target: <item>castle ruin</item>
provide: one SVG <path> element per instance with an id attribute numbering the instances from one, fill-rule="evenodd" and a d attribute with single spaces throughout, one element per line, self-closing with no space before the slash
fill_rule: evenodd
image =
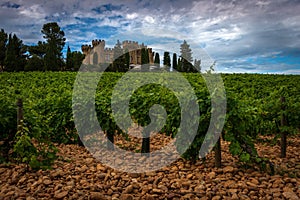
<path id="1" fill-rule="evenodd" d="M 82 45 L 82 51 L 85 56 L 85 58 L 83 62 L 85 64 L 91 64 L 108 63 L 112 63 L 115 57 L 114 58 L 115 51 L 115 47 L 113 48 L 106 48 L 105 45 L 105 40 L 92 40 L 92 46 L 90 45 Z M 130 65 L 141 65 L 141 50 L 144 48 L 148 50 L 149 58 L 149 63 L 152 64 L 154 63 L 152 48 L 147 48 L 147 46 L 142 43 L 143 44 L 138 44 L 138 42 L 126 40 L 122 42 L 122 49 L 124 54 L 127 50 L 129 52 L 130 58 Z"/>

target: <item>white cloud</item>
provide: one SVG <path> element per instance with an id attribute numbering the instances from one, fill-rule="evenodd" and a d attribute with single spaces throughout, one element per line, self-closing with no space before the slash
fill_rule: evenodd
<path id="1" fill-rule="evenodd" d="M 24 15 L 25 19 L 27 17 L 29 18 L 33 18 L 38 20 L 43 19 L 46 15 L 45 11 L 44 11 L 40 5 L 33 5 L 28 8 L 24 8 L 24 9 L 20 11 L 20 14 Z"/>
<path id="2" fill-rule="evenodd" d="M 132 13 L 130 14 L 126 14 L 126 18 L 130 20 L 134 19 L 138 17 L 138 14 L 136 13 Z"/>
<path id="3" fill-rule="evenodd" d="M 300 75 L 300 69 L 292 69 L 290 70 L 286 70 L 282 72 L 278 72 L 278 73 L 287 74 L 296 74 Z"/>
<path id="4" fill-rule="evenodd" d="M 169 27 L 151 26 L 145 26 L 141 29 L 141 33 L 146 36 L 148 37 L 155 38 L 170 38 L 178 40 L 182 40 L 187 37 L 186 36 L 178 31 L 173 30 L 168 28 Z"/>
<path id="5" fill-rule="evenodd" d="M 268 1 L 257 1 L 255 5 L 259 6 L 260 7 L 267 6 L 272 2 Z"/>
<path id="6" fill-rule="evenodd" d="M 155 19 L 154 18 L 150 16 L 146 16 L 144 19 L 147 23 L 154 24 L 155 23 Z"/>

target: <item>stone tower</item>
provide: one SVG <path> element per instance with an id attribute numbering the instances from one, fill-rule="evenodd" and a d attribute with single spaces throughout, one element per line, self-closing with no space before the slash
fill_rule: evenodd
<path id="1" fill-rule="evenodd" d="M 104 58 L 105 58 L 104 54 L 105 42 L 104 40 L 92 40 L 92 46 L 90 45 L 82 45 L 81 50 L 82 48 L 82 51 L 85 56 L 85 58 L 83 62 L 85 64 L 93 64 L 104 63 Z"/>

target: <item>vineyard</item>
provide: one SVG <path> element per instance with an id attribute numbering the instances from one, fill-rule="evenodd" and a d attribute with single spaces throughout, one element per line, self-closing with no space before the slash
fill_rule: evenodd
<path id="1" fill-rule="evenodd" d="M 276 159 L 288 157 L 289 145 L 298 141 L 300 125 L 300 76 L 294 75 L 231 74 L 221 74 L 226 94 L 221 92 L 222 86 L 214 74 L 199 74 L 187 73 L 182 76 L 186 82 L 180 80 L 176 73 L 132 73 L 133 78 L 123 79 L 124 73 L 102 73 L 95 91 L 90 91 L 96 76 L 90 74 L 91 83 L 88 79 L 74 86 L 77 73 L 69 72 L 30 72 L 26 73 L 0 73 L 0 145 L 1 151 L 0 160 L 1 164 L 0 173 L 4 173 L 9 167 L 8 163 L 24 163 L 31 174 L 35 170 L 44 169 L 37 172 L 44 175 L 55 173 L 50 169 L 62 162 L 67 162 L 70 155 L 78 156 L 80 145 L 94 143 L 83 136 L 100 131 L 90 121 L 97 121 L 107 138 L 107 142 L 103 145 L 110 150 L 112 159 L 117 159 L 118 155 L 113 154 L 114 148 L 110 142 L 115 143 L 120 149 L 141 153 L 149 153 L 160 146 L 161 141 L 170 141 L 175 138 L 175 146 L 182 156 L 178 162 L 185 166 L 176 170 L 186 169 L 186 173 L 204 168 L 198 163 L 207 163 L 212 168 L 217 167 L 220 173 L 229 168 L 232 174 L 236 168 L 231 169 L 226 158 L 230 157 L 235 162 L 230 164 L 252 170 L 256 173 L 265 173 L 268 177 L 287 176 L 292 186 L 299 184 L 300 170 L 287 172 L 280 168 L 280 163 L 273 161 L 270 156 L 275 146 L 280 147 L 280 151 L 273 155 Z M 128 128 L 133 122 L 144 128 L 153 122 L 159 127 L 158 134 L 154 137 L 138 140 L 128 134 Z M 210 131 L 210 127 L 220 132 L 221 138 L 216 144 L 207 144 L 214 150 L 212 154 L 198 156 L 202 144 L 206 145 L 205 135 Z M 191 194 L 197 197 L 202 197 L 209 193 L 203 188 L 196 191 L 195 186 L 178 193 L 173 190 L 174 196 L 164 198 L 172 199 Z M 133 84 L 140 85 L 141 80 L 146 80 L 150 83 L 131 91 L 127 91 L 131 98 L 125 95 L 118 95 L 118 92 L 125 92 Z M 295 196 L 300 195 L 300 188 L 295 187 L 293 191 L 283 191 L 278 198 L 289 197 L 285 192 Z M 156 105 L 161 105 L 165 111 L 152 116 L 148 114 L 150 109 Z M 105 191 L 105 195 L 109 196 L 123 192 L 116 189 L 103 188 L 96 190 Z M 109 177 L 102 177 L 107 181 L 113 181 L 115 173 L 106 168 L 103 172 L 107 173 Z M 127 100 L 129 108 L 128 113 L 120 106 L 114 114 L 113 105 L 126 105 Z M 23 119 L 17 123 L 17 107 L 22 108 Z M 265 155 L 259 152 L 257 144 L 264 144 L 263 149 L 270 152 Z M 210 188 L 209 198 L 220 195 L 217 190 Z M 145 190 L 145 194 L 159 193 L 166 188 L 158 188 L 156 191 Z M 300 164 L 300 157 L 295 157 L 293 166 L 297 169 Z M 243 194 L 236 191 L 223 195 L 231 197 L 235 193 L 240 199 Z M 143 190 L 140 186 L 133 186 L 130 193 Z M 114 93 L 115 88 L 121 80 L 126 84 L 119 85 L 119 91 Z M 213 180 L 217 175 L 204 171 Z M 175 171 L 176 164 L 169 165 L 170 171 Z M 197 116 L 197 112 L 201 113 L 197 120 L 186 120 Z M 143 135 L 149 136 L 150 131 L 141 131 Z M 215 123 L 210 122 L 212 116 L 218 119 Z M 97 163 L 97 170 L 103 169 L 102 165 Z M 190 180 L 196 179 L 197 175 L 190 175 Z M 191 88 L 188 92 L 185 84 L 189 84 Z M 71 145 L 77 154 L 68 149 Z M 22 99 L 22 105 L 16 104 L 18 100 Z M 145 181 L 141 175 L 134 175 Z M 193 109 L 181 105 L 191 105 Z M 64 193 L 63 198 L 72 193 Z M 43 199 L 53 197 L 58 194 L 54 194 Z M 83 150 L 82 154 L 86 157 L 87 153 Z M 85 157 L 89 162 L 94 159 Z M 94 101 L 88 98 L 94 95 Z M 223 108 L 227 115 L 221 113 Z M 92 149 L 88 149 L 90 153 L 94 153 Z M 53 175 L 51 183 L 56 179 Z M 79 86 L 79 91 L 73 88 Z M 191 136 L 194 129 L 196 134 Z M 1 188 L 4 182 L 0 181 Z M 135 83 L 128 82 L 133 79 Z M 121 120 L 117 122 L 116 116 Z M 67 151 L 67 156 L 62 153 Z M 144 176 L 156 176 L 148 174 Z M 122 187 L 129 189 L 127 185 Z M 170 85 L 165 83 L 171 81 Z M 85 105 L 94 105 L 89 107 Z"/>

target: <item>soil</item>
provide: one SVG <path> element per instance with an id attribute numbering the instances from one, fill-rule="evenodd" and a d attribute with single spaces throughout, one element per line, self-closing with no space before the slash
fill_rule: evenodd
<path id="1" fill-rule="evenodd" d="M 24 199 L 28 200 L 39 199 L 117 199 L 125 200 L 136 199 L 211 199 L 215 200 L 223 199 L 300 199 L 300 140 L 299 135 L 288 138 L 287 158 L 280 158 L 280 147 L 278 142 L 272 146 L 264 141 L 273 137 L 264 137 L 256 145 L 259 155 L 269 158 L 275 165 L 275 176 L 253 168 L 247 168 L 228 152 L 228 142 L 221 141 L 222 151 L 222 168 L 214 168 L 214 152 L 209 153 L 205 160 L 199 160 L 194 163 L 180 159 L 168 166 L 154 172 L 136 173 L 121 172 L 104 165 L 97 160 L 83 147 L 75 145 L 57 145 L 60 157 L 55 163 L 52 170 L 32 171 L 24 165 L 0 165 L 0 199 Z M 129 142 L 122 137 L 115 137 L 116 144 L 124 148 L 136 152 L 140 149 L 141 139 L 133 139 Z M 170 138 L 157 133 L 151 140 L 152 151 L 158 149 L 169 142 Z"/>

